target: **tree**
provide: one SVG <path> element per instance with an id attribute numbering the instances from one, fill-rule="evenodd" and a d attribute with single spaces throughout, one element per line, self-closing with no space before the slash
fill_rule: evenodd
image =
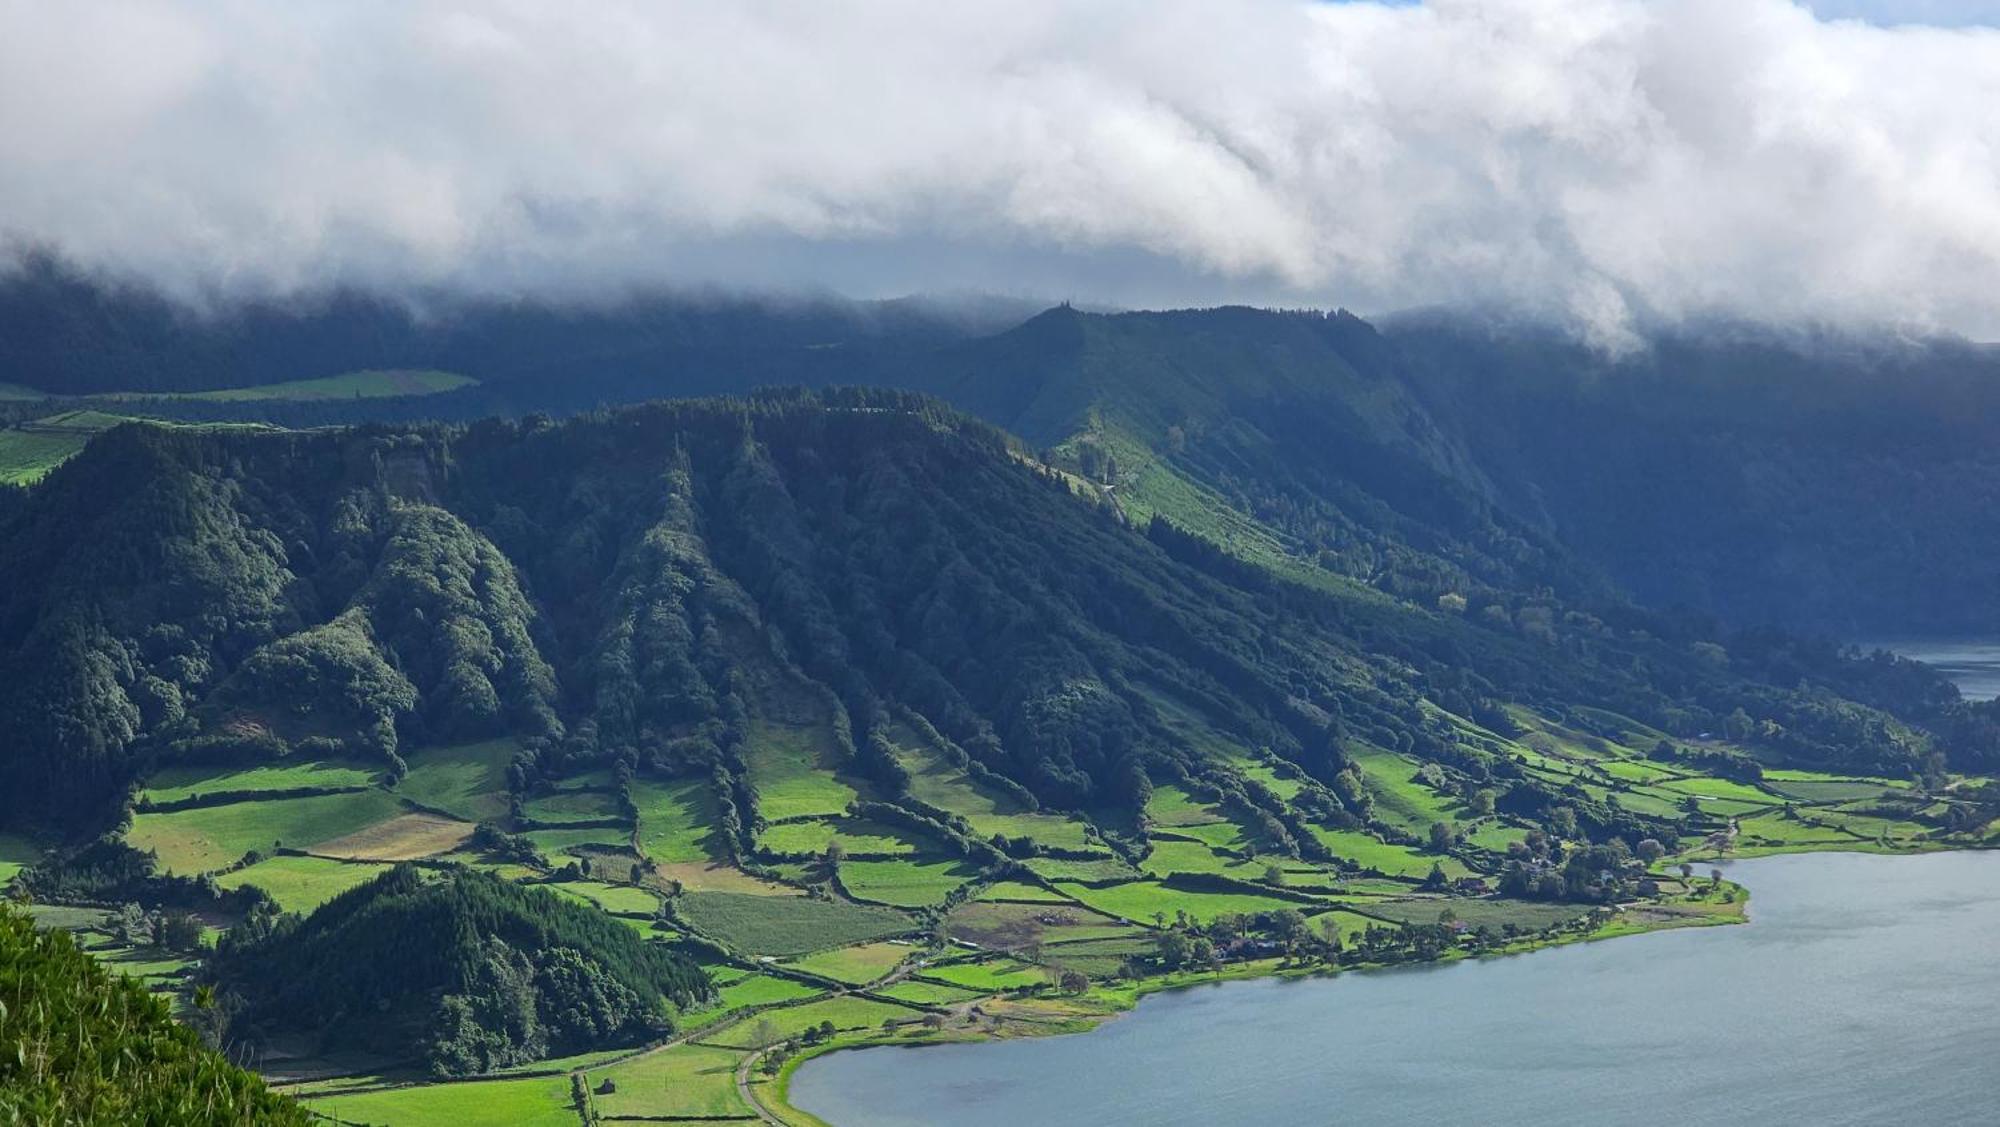
<path id="1" fill-rule="evenodd" d="M 1635 854 L 1645 863 L 1649 866 L 1657 862 L 1664 856 L 1666 849 L 1658 840 L 1651 838 L 1641 839 L 1635 849 Z"/>
<path id="2" fill-rule="evenodd" d="M 1265 867 L 1263 879 L 1265 883 L 1276 886 L 1282 886 L 1285 882 L 1285 875 L 1283 869 L 1278 864 L 1270 864 Z"/>
<path id="3" fill-rule="evenodd" d="M 1065 969 L 1061 974 L 1059 980 L 1059 988 L 1063 993 L 1074 996 L 1083 994 L 1089 987 L 1089 980 L 1082 972 L 1072 969 Z"/>
<path id="4" fill-rule="evenodd" d="M 1454 827 L 1445 821 L 1433 822 L 1429 829 L 1429 841 L 1432 851 L 1442 853 L 1449 852 L 1457 843 L 1458 839 Z"/>
<path id="5" fill-rule="evenodd" d="M 1691 881 L 1694 868 L 1692 864 L 1684 862 L 1679 865 L 1680 873 L 1684 881 Z"/>

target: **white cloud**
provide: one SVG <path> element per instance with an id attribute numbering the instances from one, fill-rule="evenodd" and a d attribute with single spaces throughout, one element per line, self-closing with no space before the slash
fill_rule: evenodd
<path id="1" fill-rule="evenodd" d="M 1632 315 L 1863 319 L 2000 334 L 2000 31 L 1881 26 L 1775 0 L 1437 0 L 1421 6 L 1170 0 L 736 4 L 46 3 L 0 0 L 0 231 L 98 266 L 194 289 L 286 291 L 341 283 L 585 294 L 658 283 L 827 286 L 859 293 L 968 287 L 1148 304 L 1236 299 L 1384 308 L 1465 301 L 1556 313 L 1613 333 Z"/>

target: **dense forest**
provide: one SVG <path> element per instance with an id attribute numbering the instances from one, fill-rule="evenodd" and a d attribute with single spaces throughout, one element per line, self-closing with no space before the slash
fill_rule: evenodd
<path id="1" fill-rule="evenodd" d="M 16 748 L 7 761 L 9 818 L 108 826 L 140 771 L 170 762 L 248 762 L 300 752 L 362 756 L 399 772 L 401 747 L 511 733 L 523 747 L 514 772 L 527 782 L 593 765 L 668 775 L 720 773 L 745 843 L 759 813 L 741 761 L 750 679 L 794 669 L 835 715 L 845 769 L 900 789 L 883 734 L 907 716 L 978 768 L 1054 809 L 1136 808 L 1152 781 L 1202 773 L 1204 757 L 1175 732 L 1183 714 L 1292 763 L 1337 793 L 1352 748 L 1378 747 L 1431 759 L 1525 815 L 1568 803 L 1602 834 L 1648 835 L 1642 818 L 1562 796 L 1483 751 L 1453 718 L 1508 731 L 1503 705 L 1608 708 L 1685 739 L 1722 731 L 1788 762 L 1911 778 L 1939 756 L 1968 769 L 1991 765 L 1994 727 L 1931 673 L 1889 658 L 1863 663 L 1777 635 L 1729 633 L 1595 593 L 1489 587 L 1444 567 L 1398 601 L 1357 585 L 1314 585 L 1253 565 L 1157 513 L 1140 526 L 1111 497 L 1040 461 L 995 429 L 910 392 L 834 391 L 621 408 L 570 419 L 310 432 L 208 433 L 134 425 L 112 431 L 0 514 L 0 649 Z"/>
<path id="2" fill-rule="evenodd" d="M 232 1037 L 262 1039 L 285 1032 L 309 1033 L 325 1048 L 360 1048 L 421 1058 L 438 1076 L 465 1075 L 592 1049 L 640 1044 L 671 1032 L 675 1012 L 713 999 L 713 989 L 705 973 L 664 945 L 648 942 L 622 922 L 539 889 L 460 867 L 435 876 L 401 865 L 331 900 L 307 917 L 256 911 L 226 935 L 210 965 Z"/>

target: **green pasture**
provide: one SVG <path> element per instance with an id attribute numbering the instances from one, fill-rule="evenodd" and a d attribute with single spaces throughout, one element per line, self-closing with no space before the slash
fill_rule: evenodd
<path id="1" fill-rule="evenodd" d="M 753 1119 L 751 1109 L 742 1102 L 734 1079 L 743 1052 L 697 1044 L 681 1044 L 587 1074 L 587 1086 L 594 1089 L 607 1078 L 615 1084 L 614 1093 L 591 1096 L 595 1113 L 608 1120 L 627 1118 Z M 569 1127 L 575 1127 L 578 1118 L 572 1112 Z"/>
<path id="2" fill-rule="evenodd" d="M 227 889 L 255 886 L 270 894 L 282 909 L 289 912 L 307 913 L 346 890 L 368 881 L 390 866 L 384 864 L 338 861 L 317 857 L 283 855 L 270 857 L 254 865 L 216 877 L 217 886 Z"/>
<path id="3" fill-rule="evenodd" d="M 404 812 L 402 804 L 388 792 L 372 789 L 331 795 L 247 801 L 161 813 L 136 813 L 126 839 L 136 848 L 154 851 L 163 870 L 174 874 L 195 874 L 212 871 L 235 862 L 251 850 L 268 853 L 279 845 L 301 848 L 342 836 Z"/>
<path id="4" fill-rule="evenodd" d="M 631 785 L 631 794 L 638 813 L 638 845 L 644 855 L 661 864 L 705 862 L 713 858 L 707 841 L 713 831 L 715 807 L 709 782 L 700 778 L 664 783 L 636 779 Z"/>
<path id="5" fill-rule="evenodd" d="M 970 862 L 955 858 L 936 859 L 905 859 L 874 861 L 843 860 L 839 868 L 841 885 L 856 899 L 909 908 L 934 906 L 943 902 L 949 894 L 979 874 L 980 870 Z"/>
<path id="6" fill-rule="evenodd" d="M 791 960 L 785 964 L 799 970 L 848 983 L 858 985 L 878 980 L 915 952 L 916 948 L 903 944 L 879 942 L 825 950 Z"/>
<path id="7" fill-rule="evenodd" d="M 510 809 L 506 771 L 518 747 L 511 738 L 417 750 L 405 756 L 410 769 L 395 788 L 414 801 L 470 821 L 492 821 L 505 817 Z"/>
<path id="8" fill-rule="evenodd" d="M 889 908 L 796 896 L 764 896 L 731 892 L 688 892 L 675 901 L 677 912 L 690 926 L 742 952 L 758 955 L 797 955 L 830 947 L 845 946 L 910 931 L 914 925 L 909 916 Z"/>

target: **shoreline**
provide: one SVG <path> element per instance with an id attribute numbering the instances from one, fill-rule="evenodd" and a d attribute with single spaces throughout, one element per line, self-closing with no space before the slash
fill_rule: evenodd
<path id="1" fill-rule="evenodd" d="M 750 1086 L 759 1111 L 790 1127 L 838 1127 L 792 1104 L 789 1089 L 794 1073 L 807 1062 L 838 1052 L 873 1049 L 926 1047 L 1084 1034 L 1134 1011 L 1146 997 L 1162 992 L 1262 979 L 1333 978 L 1348 974 L 1437 967 L 1458 963 L 1517 957 L 1583 943 L 1593 943 L 1669 931 L 1750 923 L 1751 888 L 1725 877 L 1724 887 L 1735 892 L 1733 901 L 1713 905 L 1719 911 L 1675 913 L 1670 917 L 1638 921 L 1630 916 L 1650 910 L 1645 903 L 1621 905 L 1611 918 L 1590 929 L 1522 939 L 1499 948 L 1476 952 L 1458 949 L 1432 961 L 1330 967 L 1324 964 L 1286 966 L 1281 959 L 1247 961 L 1219 971 L 1168 975 L 1137 980 L 1114 987 L 1096 987 L 1075 998 L 1033 995 L 1018 1001 L 1056 1003 L 1043 1013 L 1070 1012 L 1066 1020 L 1044 1022 L 1008 1015 L 992 1027 L 889 1034 L 877 1031 L 837 1036 L 822 1044 L 802 1048 L 788 1057 L 774 1078 Z M 1683 861 L 1717 865 L 1784 855 L 1856 853 L 1884 856 L 1916 856 L 1952 852 L 1990 852 L 1995 845 L 1926 842 L 1898 845 L 1858 842 L 1836 848 L 1753 847 L 1723 853 L 1695 851 L 1662 863 L 1667 870 Z M 995 994 L 952 1007 L 954 1014 L 1011 1000 Z"/>

